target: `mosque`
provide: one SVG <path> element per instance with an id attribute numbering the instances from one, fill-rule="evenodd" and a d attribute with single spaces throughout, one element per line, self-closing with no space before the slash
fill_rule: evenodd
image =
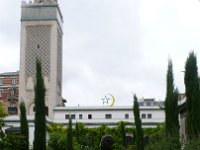
<path id="1" fill-rule="evenodd" d="M 84 123 L 87 127 L 96 127 L 104 123 L 111 127 L 116 126 L 119 121 L 134 122 L 132 106 L 116 106 L 110 105 L 106 106 L 88 107 L 79 106 L 75 107 L 65 107 L 62 97 L 62 48 L 63 26 L 63 17 L 57 0 L 34 0 L 29 2 L 22 1 L 21 6 L 21 30 L 20 53 L 19 89 L 19 101 L 23 100 L 25 102 L 29 124 L 29 133 L 30 146 L 33 142 L 34 132 L 34 88 L 36 69 L 35 71 L 36 58 L 39 58 L 42 64 L 42 70 L 46 91 L 45 101 L 47 114 L 47 124 L 52 121 L 66 125 L 68 121 L 69 115 L 72 119 L 73 123 L 80 122 Z M 159 124 L 162 124 L 165 120 L 165 115 L 163 109 L 161 109 L 160 104 L 153 99 L 141 99 L 140 102 L 141 117 L 143 123 L 143 127 L 155 127 Z M 13 127 L 20 127 L 19 115 L 11 115 L 5 119 L 6 124 L 6 128 Z"/>

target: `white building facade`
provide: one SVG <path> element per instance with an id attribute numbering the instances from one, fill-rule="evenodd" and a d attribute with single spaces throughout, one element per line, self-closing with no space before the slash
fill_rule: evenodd
<path id="1" fill-rule="evenodd" d="M 119 122 L 122 121 L 130 123 L 128 127 L 134 127 L 134 123 L 133 106 L 112 106 L 114 107 L 106 106 L 78 106 L 76 107 L 55 107 L 53 110 L 53 119 L 47 117 L 47 124 L 52 121 L 56 123 L 65 125 L 65 128 L 67 125 L 70 117 L 72 118 L 72 122 L 74 127 L 77 122 L 82 123 L 87 127 L 89 128 L 93 128 L 98 127 L 104 124 L 112 128 L 112 127 L 116 127 Z M 164 109 L 160 106 L 163 106 L 163 102 L 155 102 L 154 99 L 144 99 L 139 101 L 140 107 L 140 117 L 142 121 L 142 127 L 145 128 L 154 128 L 158 126 L 163 124 L 165 120 L 165 114 Z M 16 127 L 20 127 L 20 123 L 19 116 L 10 116 L 5 119 L 6 127 L 7 128 L 8 128 L 12 126 Z M 34 115 L 28 115 L 29 129 L 29 135 L 30 147 L 33 143 L 34 135 Z"/>
<path id="2" fill-rule="evenodd" d="M 74 124 L 78 122 L 82 123 L 88 127 L 98 127 L 103 124 L 105 124 L 109 126 L 109 127 L 113 127 L 117 126 L 117 123 L 121 121 L 128 122 L 132 124 L 134 124 L 133 106 L 112 106 L 114 107 L 106 106 L 89 106 L 91 107 L 83 106 L 78 106 L 76 107 L 55 107 L 54 110 L 54 122 L 60 123 L 63 124 L 67 124 L 70 116 L 71 117 Z M 143 128 L 153 128 L 164 123 L 165 121 L 165 113 L 163 107 L 163 103 L 159 103 L 154 101 L 154 99 L 143 99 L 143 100 L 139 102 L 140 108 L 140 116 L 142 120 L 142 124 Z M 149 103 L 150 105 L 147 104 Z"/>

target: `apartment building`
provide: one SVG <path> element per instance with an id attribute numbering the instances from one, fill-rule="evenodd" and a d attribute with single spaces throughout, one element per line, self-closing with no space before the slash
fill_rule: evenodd
<path id="1" fill-rule="evenodd" d="M 0 103 L 2 103 L 5 109 L 5 110 L 8 114 L 9 115 L 14 115 L 18 114 L 18 104 L 19 86 L 19 72 L 5 72 L 0 74 Z"/>

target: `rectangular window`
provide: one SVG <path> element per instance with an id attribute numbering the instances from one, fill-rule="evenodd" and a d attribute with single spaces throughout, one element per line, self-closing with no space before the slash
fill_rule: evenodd
<path id="1" fill-rule="evenodd" d="M 147 102 L 146 104 L 147 106 L 151 106 L 151 102 Z"/>
<path id="2" fill-rule="evenodd" d="M 92 114 L 88 114 L 88 119 L 92 119 Z"/>
<path id="3" fill-rule="evenodd" d="M 108 119 L 112 119 L 112 115 L 110 114 L 105 114 L 105 118 Z"/>
<path id="4" fill-rule="evenodd" d="M 72 115 L 66 114 L 65 117 L 65 119 L 69 119 L 71 116 L 71 119 L 75 119 L 75 114 L 70 114 Z"/>
<path id="5" fill-rule="evenodd" d="M 66 114 L 65 117 L 65 119 L 69 119 L 70 115 L 68 114 Z"/>
<path id="6" fill-rule="evenodd" d="M 17 107 L 8 107 L 8 114 L 11 115 L 16 115 L 17 113 Z"/>
<path id="7" fill-rule="evenodd" d="M 79 114 L 79 119 L 82 119 L 83 117 L 83 115 L 81 114 Z"/>
<path id="8" fill-rule="evenodd" d="M 142 119 L 145 119 L 146 118 L 146 114 L 142 114 Z"/>
<path id="9" fill-rule="evenodd" d="M 152 114 L 148 114 L 147 116 L 149 119 L 152 118 Z"/>
<path id="10" fill-rule="evenodd" d="M 0 85 L 3 85 L 3 78 L 0 78 Z"/>
<path id="11" fill-rule="evenodd" d="M 125 119 L 129 119 L 129 114 L 125 114 Z"/>
<path id="12" fill-rule="evenodd" d="M 15 85 L 16 83 L 16 78 L 12 78 L 11 83 L 11 84 Z"/>

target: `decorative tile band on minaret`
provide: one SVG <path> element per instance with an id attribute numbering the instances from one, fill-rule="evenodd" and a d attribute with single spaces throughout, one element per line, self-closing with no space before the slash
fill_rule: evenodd
<path id="1" fill-rule="evenodd" d="M 36 63 L 36 58 L 39 58 L 42 64 L 42 72 L 44 80 L 46 91 L 46 95 L 45 102 L 48 109 L 48 116 L 53 119 L 54 115 L 53 108 L 59 106 L 63 106 L 62 103 L 62 38 L 63 32 L 62 28 L 63 20 L 61 12 L 56 0 L 34 0 L 27 3 L 23 0 L 21 7 L 21 36 L 20 59 L 20 71 L 19 94 L 19 99 L 25 101 L 27 112 L 30 116 L 34 114 L 34 88 L 36 69 L 35 67 Z"/>

